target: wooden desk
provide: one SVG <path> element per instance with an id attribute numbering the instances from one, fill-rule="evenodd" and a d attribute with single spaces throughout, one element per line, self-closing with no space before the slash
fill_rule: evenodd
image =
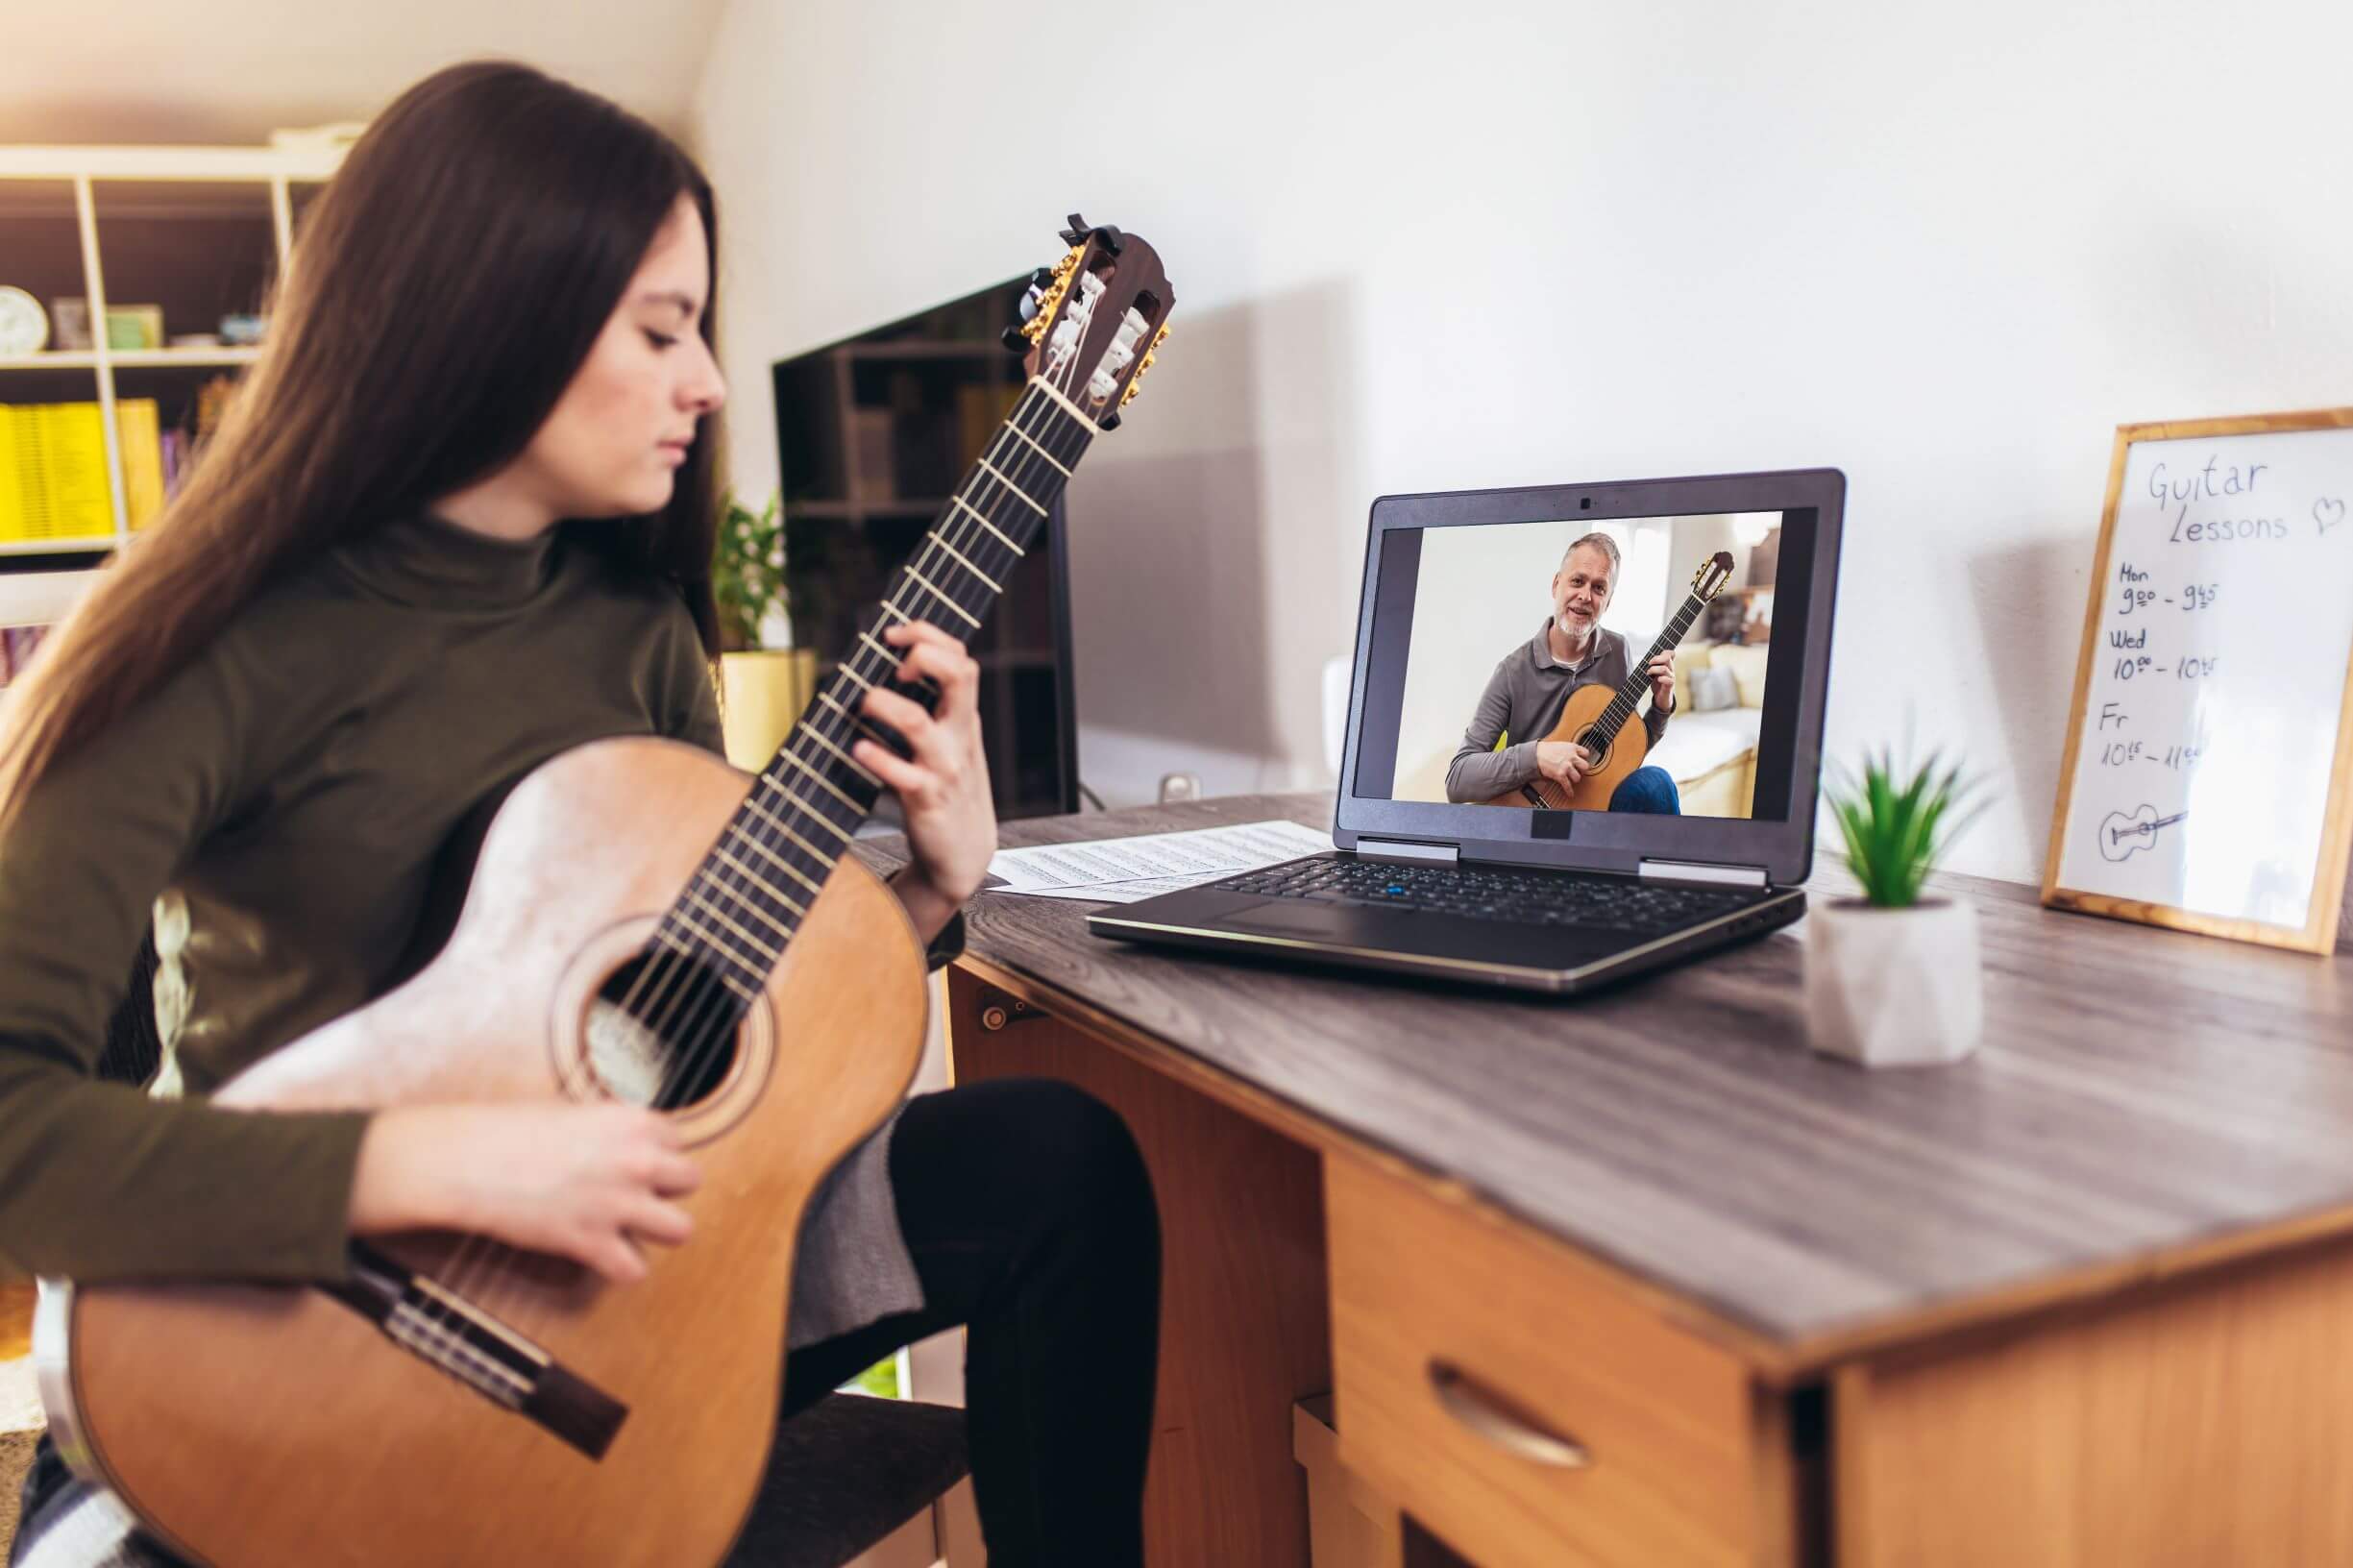
<path id="1" fill-rule="evenodd" d="M 1342 1462 L 1462 1556 L 1485 1564 L 2288 1565 L 2353 1562 L 2353 966 L 2044 911 L 2023 886 L 1949 878 L 1982 913 L 1988 1043 L 1954 1068 L 1870 1074 L 1804 1049 L 1801 937 L 1790 932 L 1584 1000 L 1517 1002 L 1109 944 L 1084 933 L 1084 903 L 982 895 L 950 984 L 949 1036 L 958 1080 L 1040 1072 L 1080 1083 L 1122 1111 L 1150 1160 L 1166 1232 L 1164 1356 L 1148 1515 L 1156 1563 L 1269 1568 L 1306 1562 L 1304 1500 L 1287 1435 L 1294 1398 L 1334 1388 Z M 1290 795 L 1015 823 L 1006 844 L 1037 844 L 1276 817 L 1328 823 L 1329 796 Z M 1583 1469 L 1547 1462 L 1545 1433 L 1583 1446 Z"/>

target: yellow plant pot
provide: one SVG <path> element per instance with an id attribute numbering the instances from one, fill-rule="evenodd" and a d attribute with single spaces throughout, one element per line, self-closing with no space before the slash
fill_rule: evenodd
<path id="1" fill-rule="evenodd" d="M 722 696 L 725 747 L 729 762 L 742 770 L 757 772 L 769 763 L 806 706 L 813 700 L 818 658 L 814 649 L 729 652 L 722 654 Z"/>

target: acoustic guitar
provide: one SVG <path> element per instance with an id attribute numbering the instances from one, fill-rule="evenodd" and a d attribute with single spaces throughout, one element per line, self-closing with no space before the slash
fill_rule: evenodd
<path id="1" fill-rule="evenodd" d="M 1150 245 L 1072 216 L 1061 263 L 1037 274 L 1008 345 L 1025 352 L 1026 388 L 776 754 L 755 776 L 679 741 L 609 738 L 562 753 L 526 776 L 491 816 L 455 925 L 440 954 L 404 985 L 270 1055 L 222 1087 L 214 1102 L 253 1112 L 462 1101 L 619 1098 L 657 1107 L 682 1129 L 702 1172 L 689 1245 L 650 1252 L 649 1278 L 618 1287 L 568 1261 L 452 1235 L 406 1235 L 352 1244 L 348 1279 L 315 1287 L 246 1284 L 44 1285 L 36 1326 L 43 1400 L 68 1462 L 119 1495 L 169 1550 L 204 1564 L 711 1564 L 727 1553 L 755 1496 L 777 1418 L 796 1240 L 806 1201 L 822 1177 L 899 1103 L 917 1071 L 928 1007 L 922 946 L 893 892 L 847 850 L 882 788 L 849 750 L 861 726 L 905 755 L 903 739 L 856 716 L 864 692 L 893 680 L 902 656 L 877 635 L 888 622 L 922 620 L 968 639 L 1026 552 L 1091 438 L 1115 425 L 1164 335 L 1174 295 Z"/>
<path id="2" fill-rule="evenodd" d="M 1596 684 L 1573 690 L 1554 729 L 1542 740 L 1574 743 L 1583 747 L 1590 764 L 1573 790 L 1544 775 L 1483 802 L 1489 805 L 1545 809 L 1606 810 L 1617 786 L 1643 764 L 1649 744 L 1647 727 L 1630 722 L 1651 683 L 1647 669 L 1653 659 L 1677 648 L 1693 623 L 1728 581 L 1734 565 L 1728 552 L 1718 551 L 1701 564 L 1681 607 L 1641 660 L 1632 667 L 1624 682 L 1613 688 Z"/>
<path id="3" fill-rule="evenodd" d="M 2112 862 L 2127 860 L 2134 852 L 2151 845 L 2160 830 L 2184 821 L 2188 815 L 2186 811 L 2160 818 L 2152 805 L 2144 804 L 2131 814 L 2113 812 L 2106 815 L 2099 829 L 2098 842 L 2102 857 Z"/>

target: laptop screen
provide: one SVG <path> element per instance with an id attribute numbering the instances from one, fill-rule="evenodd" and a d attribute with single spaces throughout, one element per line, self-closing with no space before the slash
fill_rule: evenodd
<path id="1" fill-rule="evenodd" d="M 1368 571 L 1369 636 L 1362 634 L 1342 822 L 1375 801 L 1426 809 L 1380 815 L 1424 826 L 1443 820 L 1456 836 L 1612 845 L 1647 853 L 1738 857 L 1741 834 L 1696 823 L 1793 823 L 1809 844 L 1824 672 L 1808 669 L 1808 631 L 1819 630 L 1826 659 L 1827 607 L 1813 604 L 1824 527 L 1821 506 L 1659 511 L 1596 518 L 1583 494 L 1563 492 L 1477 492 L 1474 497 L 1384 498 L 1420 504 L 1376 514 Z M 1492 521 L 1495 505 L 1470 505 L 1458 523 L 1439 502 L 1500 496 L 1551 500 L 1504 509 L 1542 513 Z M 1577 816 L 1613 819 L 1579 826 Z"/>

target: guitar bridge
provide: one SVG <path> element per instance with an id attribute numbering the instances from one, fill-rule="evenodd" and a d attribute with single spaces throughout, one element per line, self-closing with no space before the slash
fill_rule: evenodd
<path id="1" fill-rule="evenodd" d="M 361 1242 L 349 1245 L 353 1275 L 346 1283 L 321 1288 L 376 1324 L 392 1340 L 432 1367 L 493 1403 L 526 1417 L 592 1459 L 601 1459 L 627 1414 L 627 1407 L 566 1368 L 534 1344 L 485 1314 L 454 1293 Z"/>

